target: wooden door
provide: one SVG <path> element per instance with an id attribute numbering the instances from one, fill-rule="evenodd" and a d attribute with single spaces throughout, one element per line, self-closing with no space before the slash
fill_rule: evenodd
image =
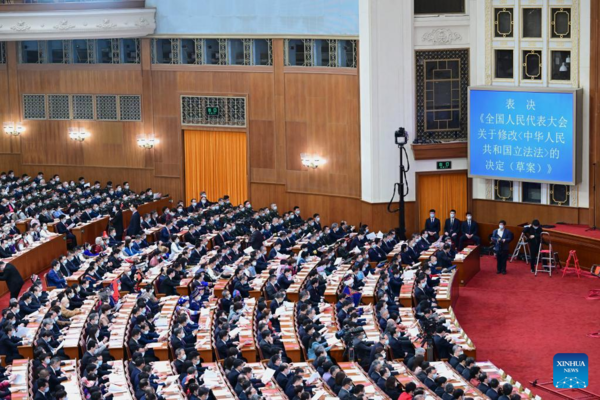
<path id="1" fill-rule="evenodd" d="M 442 229 L 451 209 L 456 210 L 456 216 L 459 220 L 464 221 L 467 210 L 467 171 L 461 171 L 459 172 L 443 173 L 435 174 L 425 173 L 417 174 L 417 200 L 419 215 L 418 227 L 421 231 L 424 227 L 425 221 L 429 216 L 429 209 L 436 209 L 436 217 L 440 220 Z"/>

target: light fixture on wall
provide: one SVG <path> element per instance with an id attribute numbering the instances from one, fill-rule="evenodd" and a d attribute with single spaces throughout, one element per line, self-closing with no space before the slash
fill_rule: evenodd
<path id="1" fill-rule="evenodd" d="M 326 160 L 321 157 L 320 156 L 315 154 L 316 155 L 305 153 L 300 154 L 301 158 L 302 165 L 308 168 L 315 169 L 322 165 L 326 163 Z"/>
<path id="2" fill-rule="evenodd" d="M 152 149 L 157 143 L 158 145 L 158 139 L 152 138 L 138 138 L 137 141 L 138 146 L 145 149 Z"/>
<path id="3" fill-rule="evenodd" d="M 69 138 L 74 141 L 83 142 L 86 138 L 90 136 L 89 133 L 85 132 L 83 129 L 77 128 L 69 128 Z"/>
<path id="4" fill-rule="evenodd" d="M 5 122 L 3 128 L 4 126 L 4 132 L 8 135 L 14 136 L 18 136 L 25 131 L 25 128 L 20 123 L 10 122 Z"/>

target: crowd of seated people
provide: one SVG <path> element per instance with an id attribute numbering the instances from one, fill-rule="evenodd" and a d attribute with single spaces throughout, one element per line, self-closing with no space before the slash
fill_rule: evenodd
<path id="1" fill-rule="evenodd" d="M 437 266 L 438 253 L 422 266 L 418 262 L 420 253 L 430 247 L 423 235 L 414 235 L 388 263 L 388 254 L 399 246 L 393 232 L 374 235 L 365 224 L 357 229 L 344 222 L 322 225 L 318 214 L 303 220 L 299 206 L 281 216 L 275 204 L 255 211 L 248 201 L 234 207 L 226 196 L 212 203 L 203 192 L 188 205 L 180 201 L 173 207 L 132 218 L 133 224 L 124 229 L 119 214 L 128 207 L 135 217 L 137 205 L 155 198 L 150 190 L 135 195 L 127 185 L 105 186 L 61 182 L 56 175 L 46 184 L 42 173 L 33 180 L 2 174 L 4 224 L 21 217 L 31 217 L 30 226 L 52 223 L 57 217 L 68 228 L 82 213 L 110 214 L 112 221 L 105 236 L 98 237 L 94 243 L 74 244 L 65 255 L 53 261 L 45 283 L 63 292 L 49 302 L 38 280 L 3 312 L 0 352 L 8 364 L 19 358 L 17 328 L 27 323 L 27 316 L 46 306 L 34 353 L 33 393 L 46 393 L 44 399 L 58 399 L 62 393 L 61 383 L 70 377 L 59 367 L 66 356 L 61 348 L 63 332 L 86 299 L 98 296 L 97 305 L 85 324 L 79 375 L 85 398 L 110 398 L 106 377 L 111 373 L 109 345 L 112 327 L 121 304 L 118 293 L 124 291 L 138 296 L 131 313 L 131 329 L 126 340 L 130 362 L 126 365 L 132 393 L 137 400 L 161 399 L 161 382 L 151 366 L 158 360 L 149 344 L 168 340 L 182 393 L 191 400 L 206 399 L 212 392 L 203 383 L 204 366 L 198 350 L 197 335 L 201 310 L 216 303 L 213 334 L 215 355 L 222 361 L 226 379 L 239 399 L 261 399 L 262 380 L 254 379 L 242 349 L 253 344 L 259 356 L 274 373 L 274 380 L 290 400 L 307 399 L 323 387 L 342 399 L 367 399 L 363 386 L 353 386 L 330 353 L 336 340 L 321 321 L 326 287 L 340 271 L 344 271 L 334 312 L 340 327 L 339 337 L 378 387 L 392 398 L 418 399 L 420 389 L 394 384 L 390 356 L 401 359 L 431 390 L 460 399 L 460 395 L 434 375 L 419 347 L 415 349 L 399 316 L 397 299 L 403 284 L 402 274 L 406 268 L 416 268 L 417 315 L 424 330 L 435 317 L 436 274 L 452 266 Z M 301 368 L 291 366 L 283 341 L 284 335 L 278 320 L 279 311 L 288 305 L 287 289 L 298 281 L 297 274 L 310 264 L 316 264 L 305 279 L 296 307 L 297 336 L 305 355 L 325 383 L 308 383 Z M 439 357 L 448 359 L 461 375 L 484 390 L 497 392 L 500 399 L 506 389 L 477 370 L 456 345 L 444 338 L 443 321 L 435 321 L 434 344 Z M 366 323 L 359 304 L 361 290 L 372 276 L 378 278 L 375 311 L 382 334 L 378 342 L 369 342 L 359 334 L 349 334 Z M 178 289 L 186 279 L 190 296 L 179 298 L 168 337 L 158 335 L 155 320 L 163 305 L 161 297 L 179 296 Z M 220 298 L 215 298 L 215 285 L 222 280 L 228 280 Z M 248 343 L 242 330 L 251 325 L 254 343 Z M 104 287 L 105 277 L 119 273 L 114 283 Z M 68 285 L 67 278 L 79 274 L 79 284 Z M 157 231 L 155 243 L 147 239 L 151 230 Z M 441 252 L 454 250 L 449 242 Z M 250 294 L 257 290 L 262 293 L 257 299 Z M 19 191 L 33 195 L 16 196 Z M 41 215 L 52 215 L 46 222 Z"/>
<path id="2" fill-rule="evenodd" d="M 109 181 L 103 188 L 98 180 L 93 183 L 86 182 L 84 177 L 80 177 L 78 181 L 62 181 L 57 174 L 47 181 L 41 171 L 33 180 L 27 173 L 17 178 L 13 171 L 0 173 L 0 213 L 2 225 L 0 258 L 6 258 L 29 246 L 33 243 L 51 235 L 49 225 L 54 225 L 55 232 L 67 235 L 69 248 L 73 248 L 78 245 L 76 238 L 71 231 L 72 228 L 102 216 L 109 216 L 117 234 L 121 238 L 124 232 L 122 211 L 159 198 L 161 194 L 153 194 L 150 188 L 138 194 L 131 190 L 128 182 L 114 185 Z M 22 233 L 16 225 L 16 222 L 28 220 L 27 230 Z"/>

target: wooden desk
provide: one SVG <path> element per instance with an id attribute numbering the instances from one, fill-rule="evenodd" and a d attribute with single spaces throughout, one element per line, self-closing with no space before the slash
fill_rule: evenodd
<path id="1" fill-rule="evenodd" d="M 452 264 L 457 266 L 459 282 L 461 286 L 465 286 L 480 270 L 480 250 L 479 246 L 468 246 L 457 254 Z M 433 253 L 434 254 L 439 249 L 440 243 L 436 242 L 426 251 L 422 252 L 419 258 L 420 262 L 425 263 Z"/>
<path id="2" fill-rule="evenodd" d="M 382 389 L 378 386 L 371 380 L 366 372 L 362 369 L 358 363 L 352 362 L 343 362 L 338 364 L 340 368 L 352 381 L 355 385 L 360 384 L 364 385 L 366 394 L 368 398 L 372 398 L 376 395 L 383 399 L 390 399 Z"/>
<path id="3" fill-rule="evenodd" d="M 192 282 L 193 278 L 191 277 L 189 278 L 185 278 L 181 280 L 180 285 L 176 287 L 176 289 L 177 293 L 181 296 L 189 296 L 190 294 L 190 283 Z"/>
<path id="4" fill-rule="evenodd" d="M 47 241 L 29 249 L 15 257 L 3 260 L 7 263 L 13 264 L 19 271 L 25 281 L 33 274 L 39 274 L 49 268 L 52 261 L 62 255 L 67 253 L 66 242 L 63 235 L 58 235 L 51 238 Z M 0 282 L 0 296 L 8 292 L 8 288 L 5 282 Z"/>
<path id="5" fill-rule="evenodd" d="M 296 329 L 295 314 L 296 316 L 296 305 L 295 303 L 291 309 L 283 305 L 279 308 L 285 308 L 284 312 L 279 311 L 279 319 L 282 335 L 281 340 L 287 355 L 293 362 L 300 362 L 302 359 L 302 350 L 300 346 Z"/>
<path id="6" fill-rule="evenodd" d="M 294 278 L 296 280 L 290 286 L 286 292 L 289 301 L 294 302 L 298 302 L 300 299 L 300 293 L 305 287 L 308 276 L 316 266 L 319 259 L 315 259 L 317 260 L 312 260 L 304 264 L 301 269 Z"/>
<path id="7" fill-rule="evenodd" d="M 151 213 L 156 210 L 160 216 L 163 213 L 162 210 L 164 207 L 168 207 L 171 205 L 172 201 L 171 197 L 167 197 L 143 204 L 138 206 L 138 212 L 141 218 L 147 213 Z M 122 211 L 123 225 L 124 231 L 128 228 L 132 213 L 129 209 Z"/>
<path id="8" fill-rule="evenodd" d="M 17 384 L 13 382 L 10 387 L 10 396 L 11 400 L 22 400 L 29 399 L 29 392 L 28 394 L 29 386 L 29 379 L 30 381 L 29 373 L 30 363 L 29 359 L 18 359 L 13 361 L 12 368 L 12 374 L 23 377 L 22 383 Z"/>
<path id="9" fill-rule="evenodd" d="M 335 304 L 338 299 L 338 292 L 341 287 L 343 279 L 351 268 L 351 264 L 338 265 L 338 269 L 333 272 L 329 277 L 329 281 L 326 288 L 324 295 L 325 302 L 331 304 Z"/>
<path id="10" fill-rule="evenodd" d="M 200 310 L 199 323 L 199 328 L 196 335 L 196 349 L 200 355 L 201 358 L 206 362 L 214 362 L 213 349 L 213 335 L 214 331 L 213 326 L 215 311 L 217 307 L 217 299 L 212 299 L 206 306 Z"/>
<path id="11" fill-rule="evenodd" d="M 109 216 L 105 216 L 83 224 L 79 226 L 74 227 L 71 231 L 76 238 L 77 244 L 81 246 L 85 243 L 89 243 L 93 245 L 97 237 L 101 237 L 104 231 L 107 231 L 108 226 L 109 222 Z"/>
<path id="12" fill-rule="evenodd" d="M 484 362 L 476 362 L 475 365 L 481 367 L 481 372 L 485 372 L 490 380 L 493 379 L 497 379 L 500 383 L 500 387 L 505 383 L 510 383 L 513 387 L 514 391 L 512 392 L 518 394 L 523 399 L 530 399 L 532 396 L 530 389 L 525 388 L 518 382 L 514 380 L 511 376 L 506 374 L 503 370 L 499 368 L 489 361 Z"/>
<path id="13" fill-rule="evenodd" d="M 396 379 L 400 384 L 403 388 L 410 382 L 414 383 L 417 387 L 425 391 L 428 398 L 433 398 L 438 399 L 440 398 L 436 395 L 421 382 L 403 363 L 393 361 L 389 363 L 393 366 L 392 367 L 397 373 L 395 376 Z"/>
<path id="14" fill-rule="evenodd" d="M 480 270 L 480 246 L 468 246 L 459 253 L 457 255 L 466 253 L 466 257 L 463 259 L 455 258 L 453 264 L 457 265 L 460 286 L 465 286 Z"/>

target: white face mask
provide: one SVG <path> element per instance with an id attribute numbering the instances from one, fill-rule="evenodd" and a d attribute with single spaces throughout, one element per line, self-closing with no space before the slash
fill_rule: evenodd
<path id="1" fill-rule="evenodd" d="M 465 218 L 469 221 L 472 219 L 472 216 L 469 215 Z"/>
<path id="2" fill-rule="evenodd" d="M 452 212 L 450 215 L 451 218 L 454 218 L 455 216 L 454 212 L 453 214 Z"/>
<path id="3" fill-rule="evenodd" d="M 435 216 L 435 214 L 434 213 L 430 213 L 430 218 L 434 218 Z"/>
<path id="4" fill-rule="evenodd" d="M 504 229 L 504 225 L 500 224 L 499 227 L 500 230 L 503 230 Z"/>

